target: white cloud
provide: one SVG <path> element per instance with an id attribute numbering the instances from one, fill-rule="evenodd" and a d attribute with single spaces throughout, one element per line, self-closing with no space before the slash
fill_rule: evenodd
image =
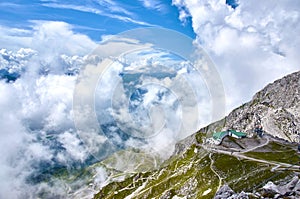
<path id="1" fill-rule="evenodd" d="M 121 57 L 108 68 L 102 76 L 97 88 L 95 98 L 98 104 L 97 109 L 101 109 L 100 118 L 102 122 L 116 122 L 117 127 L 111 130 L 110 135 L 114 137 L 114 142 L 121 143 L 117 130 L 120 129 L 124 132 L 136 137 L 145 137 L 147 144 L 132 138 L 125 142 L 126 146 L 141 148 L 154 151 L 166 158 L 171 154 L 177 141 L 193 133 L 202 126 L 210 122 L 212 114 L 211 99 L 205 83 L 198 73 L 189 63 L 171 55 L 166 52 L 148 47 L 146 51 L 145 49 L 130 52 Z M 142 96 L 143 101 L 129 99 L 130 97 L 125 93 L 129 86 L 135 86 L 128 92 L 137 92 L 137 88 L 148 89 Z M 124 89 L 123 84 L 117 85 L 122 79 L 119 74 L 121 71 L 124 76 L 123 80 L 132 79 Z M 173 77 L 167 76 L 163 78 L 156 77 L 155 74 L 168 74 Z M 137 108 L 130 110 L 129 103 L 137 106 Z M 160 93 L 164 97 L 158 97 Z M 110 120 L 105 118 L 110 116 Z M 97 52 L 102 55 L 101 51 Z"/>
<path id="2" fill-rule="evenodd" d="M 166 4 L 165 6 L 161 0 L 139 0 L 143 5 L 145 8 L 160 11 L 158 12 L 163 12 L 163 13 L 167 11 L 167 9 Z"/>
<path id="3" fill-rule="evenodd" d="M 124 22 L 128 22 L 140 25 L 147 26 L 155 26 L 151 24 L 146 22 L 134 19 L 131 17 L 127 15 L 122 15 L 109 12 L 106 12 L 100 9 L 92 7 L 93 6 L 78 5 L 66 4 L 48 3 L 47 4 L 43 4 L 43 6 L 54 8 L 69 9 L 85 12 L 93 13 L 99 15 L 108 17 L 119 20 Z M 130 14 L 129 12 L 125 12 L 124 10 L 120 10 L 120 8 L 118 7 L 113 7 L 114 10 L 110 10 L 113 11 L 122 11 L 123 13 Z"/>
<path id="4" fill-rule="evenodd" d="M 1 167 L 5 172 L 0 174 L 1 183 L 0 194 L 1 198 L 10 193 L 10 198 L 20 198 L 20 194 L 28 194 L 35 198 L 36 192 L 32 190 L 32 187 L 25 183 L 27 178 L 32 174 L 39 175 L 37 170 L 41 162 L 47 162 L 54 165 L 53 159 L 57 159 L 62 164 L 68 164 L 74 161 L 83 161 L 87 156 L 85 151 L 78 143 L 80 141 L 75 139 L 75 135 L 70 135 L 63 130 L 68 129 L 74 129 L 71 118 L 72 100 L 72 94 L 75 77 L 60 75 L 50 75 L 30 80 L 22 77 L 14 83 L 8 83 L 0 82 L 0 109 L 2 113 L 0 119 L 1 134 L 0 149 L 2 151 L 0 161 Z M 51 147 L 57 139 L 67 151 L 63 154 L 57 153 L 57 149 Z"/>
<path id="5" fill-rule="evenodd" d="M 101 6 L 103 6 L 111 12 L 121 13 L 129 16 L 133 16 L 134 14 L 131 12 L 125 9 L 123 5 L 123 7 L 114 1 L 110 0 L 97 0 L 96 3 L 97 3 Z"/>
<path id="6" fill-rule="evenodd" d="M 0 25 L 0 44 L 1 48 L 6 48 L 12 50 L 17 50 L 21 48 L 29 48 L 32 42 L 32 31 L 24 30 L 25 29 L 12 28 Z"/>
<path id="7" fill-rule="evenodd" d="M 30 47 L 39 51 L 39 53 L 44 52 L 51 53 L 55 53 L 55 55 L 59 55 L 63 54 L 70 55 L 86 55 L 92 51 L 96 47 L 96 43 L 91 40 L 88 36 L 81 34 L 77 34 L 72 31 L 72 26 L 64 22 L 55 21 L 31 21 L 34 23 L 33 30 L 33 38 L 32 43 Z M 48 48 L 44 48 L 45 45 Z"/>
<path id="8" fill-rule="evenodd" d="M 72 105 L 73 93 L 76 77 L 64 74 L 73 67 L 80 68 L 87 54 L 95 48 L 97 44 L 84 35 L 74 33 L 71 26 L 63 22 L 34 21 L 32 31 L 20 30 L 20 34 L 9 31 L 9 27 L 2 27 L 0 40 L 5 42 L 0 44 L 0 51 L 1 69 L 18 73 L 22 76 L 14 82 L 7 83 L 0 79 L 0 108 L 1 112 L 0 121 L 1 134 L 0 147 L 1 154 L 0 159 L 0 198 L 36 198 L 38 192 L 48 190 L 54 197 L 59 195 L 61 190 L 65 195 L 66 191 L 61 182 L 53 182 L 58 187 L 54 188 L 43 183 L 32 186 L 26 183 L 30 174 L 39 175 L 39 165 L 43 162 L 51 165 L 58 164 L 69 166 L 70 163 L 84 161 L 89 154 L 81 145 L 79 139 L 77 138 L 72 116 Z M 43 67 L 48 74 L 41 75 L 40 71 Z M 54 145 L 61 145 L 64 149 L 60 148 Z"/>
<path id="9" fill-rule="evenodd" d="M 56 189 L 44 183 L 40 183 L 33 187 L 24 182 L 32 174 L 38 175 L 39 164 L 43 162 L 50 167 L 58 163 L 64 165 L 83 162 L 89 156 L 88 152 L 95 154 L 101 149 L 102 157 L 109 155 L 111 151 L 115 150 L 114 146 L 107 144 L 108 138 L 98 133 L 99 124 L 90 117 L 94 107 L 89 105 L 79 110 L 80 122 L 85 122 L 83 126 L 88 127 L 79 130 L 92 130 L 81 132 L 81 137 L 88 149 L 83 146 L 76 132 L 72 119 L 75 114 L 76 110 L 72 111 L 73 94 L 75 83 L 81 79 L 74 76 L 65 75 L 70 70 L 79 69 L 85 61 L 94 61 L 114 52 L 113 56 L 132 49 L 147 48 L 150 52 L 144 51 L 127 57 L 124 61 L 130 60 L 135 63 L 130 64 L 122 62 L 122 58 L 114 60 L 115 68 L 107 71 L 100 87 L 97 92 L 111 104 L 111 95 L 118 94 L 115 99 L 117 107 L 115 118 L 119 123 L 129 125 L 126 130 L 141 127 L 148 121 L 148 129 L 154 128 L 154 133 L 159 132 L 158 136 L 149 139 L 146 146 L 146 141 L 131 138 L 123 145 L 133 147 L 139 147 L 159 153 L 165 158 L 171 154 L 176 141 L 195 131 L 185 127 L 198 125 L 197 116 L 194 111 L 197 107 L 197 99 L 184 101 L 183 105 L 188 107 L 182 111 L 189 112 L 184 122 L 187 126 L 181 125 L 182 110 L 180 108 L 181 98 L 193 97 L 193 90 L 183 77 L 177 77 L 186 74 L 191 70 L 187 63 L 181 63 L 173 57 L 171 59 L 168 53 L 152 49 L 150 44 L 141 44 L 138 40 L 117 38 L 110 47 L 111 52 L 106 51 L 108 45 L 104 43 L 101 47 L 100 55 L 93 60 L 94 57 L 85 57 L 95 48 L 96 44 L 84 35 L 74 33 L 71 26 L 63 22 L 32 21 L 33 25 L 32 30 L 25 35 L 15 35 L 9 31 L 3 32 L 4 37 L 11 36 L 17 37 L 21 41 L 17 44 L 11 41 L 1 47 L 9 47 L 9 51 L 5 49 L 0 50 L 4 68 L 10 69 L 14 66 L 22 76 L 14 82 L 6 83 L 0 80 L 0 100 L 0 109 L 11 113 L 3 116 L 3 121 L 0 121 L 0 127 L 7 128 L 7 136 L 3 136 L 3 146 L 9 145 L 9 152 L 0 158 L 5 173 L 0 173 L 0 178 L 4 179 L 6 187 L 0 190 L 3 195 L 15 188 L 29 197 L 35 197 L 38 192 L 44 190 L 54 194 Z M 165 77 L 159 82 L 158 78 L 142 77 L 140 83 L 146 85 L 153 82 L 153 86 L 145 96 L 146 100 L 143 108 L 149 108 L 149 118 L 146 110 L 143 115 L 136 115 L 138 125 L 134 125 L 126 103 L 127 97 L 123 92 L 114 92 L 114 88 L 121 79 L 119 73 L 123 71 L 125 66 L 128 72 L 153 73 L 174 73 L 174 77 Z M 89 65 L 82 76 L 89 76 L 81 86 L 83 92 L 80 99 L 90 98 L 95 96 L 84 96 L 91 91 L 93 95 L 96 89 L 90 85 L 91 81 L 97 82 L 99 71 L 93 65 Z M 105 115 L 109 113 L 108 105 L 104 103 L 99 105 Z M 64 191 L 63 182 L 55 180 L 54 184 L 58 186 Z M 165 92 L 165 96 L 161 99 L 156 95 L 160 92 Z M 153 101 L 160 101 L 160 107 L 153 106 Z M 124 142 L 117 134 L 114 139 L 119 142 Z M 104 123 L 110 122 L 111 118 L 102 118 Z M 200 87 L 199 81 L 194 76 L 195 84 Z M 162 62 L 170 67 L 161 68 Z M 111 133 L 115 132 L 117 128 L 110 128 Z M 152 65 L 152 71 L 145 67 Z M 141 59 L 137 62 L 133 61 L 137 57 Z M 176 79 L 177 85 L 171 82 Z M 27 48 L 19 49 L 19 45 Z M 99 177 L 100 181 L 106 176 Z M 172 90 L 167 93 L 166 88 Z M 15 193 L 14 197 L 18 197 L 18 193 Z M 205 87 L 202 81 L 201 88 Z M 3 28 L 8 31 L 8 26 Z M 200 116 L 206 116 L 206 112 Z M 4 118 L 11 116 L 9 120 Z M 20 177 L 18 179 L 12 173 Z M 195 120 L 190 120 L 195 116 Z M 98 125 L 96 129 L 93 125 Z"/>
<path id="10" fill-rule="evenodd" d="M 2 114 L 0 116 L 0 125 L 1 129 L 0 134 L 1 135 L 0 146 L 1 155 L 0 160 L 0 185 L 0 198 L 10 197 L 11 198 L 16 198 L 20 193 L 19 189 L 20 181 L 21 176 L 17 177 L 19 175 L 20 169 L 24 169 L 23 162 L 20 157 L 19 151 L 28 136 L 26 133 L 26 129 L 23 125 L 20 119 L 21 100 L 17 94 L 17 90 L 13 88 L 9 85 L 1 81 L 0 84 L 0 109 Z"/>
<path id="11" fill-rule="evenodd" d="M 299 56 L 295 56 L 300 49 L 300 38 L 297 36 L 300 31 L 300 2 L 296 0 L 262 1 L 257 0 L 253 1 L 240 0 L 238 8 L 234 9 L 224 3 L 225 1 L 214 0 L 204 1 L 182 0 L 173 0 L 173 4 L 177 6 L 181 12 L 185 8 L 192 18 L 192 23 L 194 31 L 197 35 L 196 41 L 206 50 L 215 63 L 224 83 L 227 100 L 227 112 L 233 108 L 250 99 L 253 94 L 269 83 L 287 74 L 300 69 L 300 61 Z"/>
<path id="12" fill-rule="evenodd" d="M 181 9 L 179 11 L 179 20 L 183 22 L 185 24 L 188 17 L 190 17 L 190 16 L 185 10 Z"/>
<path id="13" fill-rule="evenodd" d="M 67 153 L 73 158 L 82 162 L 84 161 L 87 156 L 87 151 L 83 146 L 81 143 L 80 138 L 79 140 L 75 134 L 74 136 L 74 132 L 71 132 L 67 131 L 59 135 L 59 140 L 63 145 L 66 149 Z"/>

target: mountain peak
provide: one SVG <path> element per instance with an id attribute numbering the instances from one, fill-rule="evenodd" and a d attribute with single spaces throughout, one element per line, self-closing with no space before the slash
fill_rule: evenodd
<path id="1" fill-rule="evenodd" d="M 256 94 L 253 98 L 254 101 L 258 101 L 262 104 L 268 105 L 273 107 L 276 108 L 290 108 L 295 106 L 300 100 L 300 71 L 299 71 L 288 75 L 270 84 L 269 84 L 263 89 L 257 93 Z"/>
<path id="2" fill-rule="evenodd" d="M 251 135 L 255 126 L 259 123 L 267 133 L 291 142 L 300 142 L 300 103 L 299 105 L 300 97 L 300 71 L 286 76 L 268 85 L 263 89 L 254 95 L 253 99 L 249 102 L 244 104 L 240 107 L 232 111 L 225 119 L 223 128 L 232 128 L 247 132 Z"/>

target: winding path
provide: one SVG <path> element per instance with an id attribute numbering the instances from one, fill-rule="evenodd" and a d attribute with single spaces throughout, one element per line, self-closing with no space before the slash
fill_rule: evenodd
<path id="1" fill-rule="evenodd" d="M 222 184 L 222 182 L 223 178 L 215 171 L 213 167 L 214 161 L 212 157 L 212 152 L 211 154 L 210 152 L 209 157 L 211 161 L 210 168 L 213 172 L 214 174 L 215 172 L 215 174 L 219 179 L 219 184 L 217 190 L 219 190 L 221 188 Z"/>
<path id="2" fill-rule="evenodd" d="M 267 136 L 267 141 L 265 143 L 261 144 L 249 149 L 241 151 L 241 153 L 245 153 L 256 150 L 258 148 L 264 147 L 265 146 L 269 144 L 270 140 L 269 136 L 268 138 Z"/>
<path id="3" fill-rule="evenodd" d="M 265 146 L 269 144 L 270 140 L 270 138 L 269 137 L 265 137 L 267 138 L 266 142 L 263 143 L 259 145 L 252 147 L 252 148 L 241 151 L 232 151 L 220 149 L 216 147 L 212 147 L 208 145 L 204 144 L 198 144 L 198 146 L 199 146 L 210 152 L 212 152 L 230 155 L 235 157 L 238 158 L 245 159 L 249 160 L 266 164 L 272 165 L 276 166 L 272 169 L 275 170 L 280 170 L 282 167 L 289 170 L 295 170 L 299 171 L 299 166 L 297 165 L 279 162 L 273 161 L 269 161 L 255 158 L 244 155 L 245 153 L 256 150 L 258 148 L 264 147 Z M 216 175 L 220 176 L 219 175 L 212 169 Z"/>
<path id="4" fill-rule="evenodd" d="M 283 167 L 290 170 L 299 170 L 299 166 L 291 164 L 279 162 L 272 161 L 268 161 L 251 157 L 249 157 L 240 152 L 232 152 L 224 150 L 219 149 L 215 149 L 209 148 L 206 147 L 207 150 L 217 153 L 220 153 L 229 155 L 234 156 L 238 158 L 245 159 L 262 163 L 267 164 L 278 166 L 280 166 L 276 168 Z"/>

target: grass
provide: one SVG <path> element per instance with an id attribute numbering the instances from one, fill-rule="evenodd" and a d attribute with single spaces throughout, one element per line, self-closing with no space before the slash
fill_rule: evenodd
<path id="1" fill-rule="evenodd" d="M 200 147 L 194 144 L 183 154 L 175 156 L 163 163 L 161 168 L 145 173 L 139 173 L 131 176 L 120 182 L 112 182 L 103 188 L 95 196 L 95 198 L 112 199 L 124 198 L 139 188 L 139 190 L 133 198 L 159 198 L 163 196 L 171 198 L 176 195 L 179 196 L 184 196 L 188 195 L 191 198 L 213 198 L 217 190 L 219 183 L 219 179 L 210 167 L 211 162 L 208 152 Z M 243 159 L 240 160 L 233 156 L 215 153 L 211 156 L 214 161 L 213 168 L 222 178 L 223 184 L 228 184 L 235 192 L 247 191 L 251 191 L 265 184 L 269 180 L 275 181 L 293 176 L 293 171 L 283 170 L 271 171 L 272 167 L 271 165 Z M 290 161 L 294 162 L 299 161 L 299 156 L 292 146 L 273 142 L 271 142 L 267 145 L 257 149 L 253 152 L 244 153 L 245 155 L 266 160 L 284 162 Z M 198 132 L 196 137 L 198 143 L 205 137 L 204 133 Z M 202 194 L 209 189 L 213 190 L 206 195 Z"/>
<path id="2" fill-rule="evenodd" d="M 292 174 L 293 173 L 289 171 L 271 172 L 271 167 L 268 165 L 256 162 L 245 160 L 239 160 L 235 157 L 223 154 L 214 154 L 215 162 L 215 166 L 216 168 L 224 179 L 224 180 L 233 190 L 237 192 L 246 191 L 252 191 L 252 189 L 258 185 L 268 183 L 264 181 L 275 175 L 278 176 L 272 180 L 277 180 L 283 178 Z"/>
<path id="3" fill-rule="evenodd" d="M 104 198 L 109 199 L 111 198 L 116 199 L 122 199 L 128 195 L 130 195 L 135 189 L 135 187 L 138 187 L 142 185 L 142 184 L 150 174 L 151 173 L 147 172 L 145 173 L 141 173 L 137 174 L 125 179 L 124 181 L 117 182 L 113 182 L 109 184 L 100 190 L 94 197 L 96 199 L 100 199 Z"/>
<path id="4" fill-rule="evenodd" d="M 165 194 L 169 196 L 182 196 L 188 193 L 197 198 L 212 198 L 218 185 L 218 179 L 210 169 L 210 160 L 207 153 L 203 150 L 198 150 L 198 154 L 194 154 L 195 144 L 179 158 L 175 158 L 171 161 L 169 161 L 167 166 L 148 174 L 148 180 L 145 186 L 140 192 L 141 194 L 136 196 L 136 198 L 140 198 L 144 197 L 149 198 L 157 198 Z M 143 179 L 145 174 L 138 174 L 120 182 L 112 182 L 95 195 L 95 198 L 123 198 L 131 193 L 146 181 L 141 179 Z M 206 189 L 213 189 L 213 191 L 205 196 L 201 196 Z M 124 191 L 117 191 L 123 189 Z M 127 189 L 124 190 L 125 186 Z"/>
<path id="5" fill-rule="evenodd" d="M 298 164 L 300 160 L 300 156 L 297 152 L 295 148 L 289 145 L 285 145 L 274 142 L 270 142 L 269 144 L 256 150 L 251 152 L 245 153 L 247 156 L 265 160 L 279 162 L 291 164 Z"/>

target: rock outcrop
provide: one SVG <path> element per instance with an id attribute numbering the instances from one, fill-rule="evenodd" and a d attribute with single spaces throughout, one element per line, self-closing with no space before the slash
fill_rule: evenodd
<path id="1" fill-rule="evenodd" d="M 224 185 L 217 191 L 215 196 L 214 199 L 238 199 L 259 198 L 286 198 L 293 199 L 300 198 L 300 181 L 298 176 L 294 176 L 291 181 L 283 185 L 276 185 L 271 181 L 270 181 L 259 191 L 255 190 L 254 189 L 252 193 L 240 192 L 242 193 L 235 193 L 228 185 Z"/>
<path id="2" fill-rule="evenodd" d="M 263 127 L 264 131 L 272 135 L 286 140 L 292 142 L 300 142 L 300 103 L 299 105 L 300 97 L 300 71 L 289 75 L 268 85 L 263 89 L 257 93 L 255 95 L 252 100 L 231 112 L 225 119 L 223 128 L 226 129 L 231 129 L 230 128 L 244 131 L 252 135 L 255 125 L 259 124 Z"/>
<path id="3" fill-rule="evenodd" d="M 228 185 L 223 185 L 217 192 L 214 198 L 215 199 L 249 199 L 249 196 L 247 195 L 253 195 L 248 193 L 243 192 L 239 193 L 235 193 Z"/>
<path id="4" fill-rule="evenodd" d="M 265 198 L 291 198 L 293 199 L 300 198 L 300 181 L 298 176 L 294 176 L 294 177 L 291 181 L 284 185 L 276 185 L 272 182 L 271 181 L 266 184 L 263 188 L 262 193 L 261 191 L 261 196 Z"/>

